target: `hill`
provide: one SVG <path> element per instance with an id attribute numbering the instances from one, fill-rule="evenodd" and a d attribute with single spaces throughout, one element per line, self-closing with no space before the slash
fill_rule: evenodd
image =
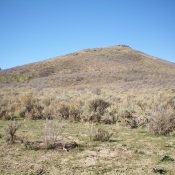
<path id="1" fill-rule="evenodd" d="M 128 88 L 143 87 L 173 87 L 175 84 L 175 64 L 156 58 L 133 49 L 128 46 L 122 45 L 104 48 L 88 49 L 77 52 L 63 56 L 58 57 L 35 63 L 4 70 L 0 72 L 0 80 L 1 84 L 0 87 L 4 87 L 9 86 L 41 88 L 52 87 L 63 87 L 80 85 L 82 86 L 87 85 L 98 86 L 111 84 L 120 87 Z"/>

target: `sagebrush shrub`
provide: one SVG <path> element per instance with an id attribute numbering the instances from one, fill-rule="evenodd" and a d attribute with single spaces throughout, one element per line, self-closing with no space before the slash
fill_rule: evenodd
<path id="1" fill-rule="evenodd" d="M 2 100 L 2 102 L 0 104 L 0 119 L 6 120 L 10 120 L 16 118 L 16 113 L 15 115 L 16 111 L 16 105 L 17 105 L 13 100 L 13 102 L 6 100 Z"/>
<path id="2" fill-rule="evenodd" d="M 108 124 L 115 124 L 117 120 L 116 116 L 112 113 L 105 113 L 101 118 L 101 123 Z"/>
<path id="3" fill-rule="evenodd" d="M 110 103 L 102 99 L 96 99 L 92 100 L 89 104 L 89 110 L 90 112 L 99 113 L 97 114 L 103 115 L 104 114 L 106 109 L 110 106 Z"/>
<path id="4" fill-rule="evenodd" d="M 73 121 L 80 121 L 81 119 L 81 111 L 78 106 L 74 105 L 69 105 L 63 104 L 59 109 L 59 113 L 62 119 L 69 119 Z"/>
<path id="5" fill-rule="evenodd" d="M 88 134 L 91 141 L 103 141 L 101 142 L 109 141 L 112 135 L 112 133 L 109 133 L 109 132 L 105 130 L 100 128 L 97 128 L 93 125 L 95 124 L 90 124 L 88 130 L 89 133 Z"/>
<path id="6" fill-rule="evenodd" d="M 92 138 L 93 141 L 103 141 L 101 142 L 109 141 L 112 135 L 112 134 L 107 131 L 106 131 L 102 129 L 97 129 L 94 134 Z"/>
<path id="7" fill-rule="evenodd" d="M 90 115 L 89 113 L 88 120 L 90 122 L 100 123 L 101 119 L 101 115 L 98 113 L 91 113 Z"/>
<path id="8" fill-rule="evenodd" d="M 73 121 L 80 121 L 81 119 L 81 112 L 79 108 L 74 106 L 71 106 L 69 113 L 69 118 Z"/>
<path id="9" fill-rule="evenodd" d="M 45 116 L 43 114 L 43 110 L 44 108 L 38 104 L 33 104 L 30 106 L 26 106 L 26 107 L 22 113 L 21 112 L 21 116 L 23 116 L 30 119 L 34 120 L 41 119 L 45 119 Z"/>
<path id="10" fill-rule="evenodd" d="M 86 104 L 82 109 L 82 111 L 81 120 L 87 122 L 101 123 L 110 124 L 116 123 L 117 118 L 116 115 L 116 111 L 114 109 L 114 105 L 113 108 L 112 108 L 110 103 L 102 99 L 94 99 Z"/>
<path id="11" fill-rule="evenodd" d="M 56 129 L 56 127 L 53 122 L 53 121 L 46 120 L 45 125 L 44 123 L 43 136 L 43 141 L 47 149 L 50 149 L 52 146 L 53 145 L 55 144 L 58 138 L 58 133 Z"/>
<path id="12" fill-rule="evenodd" d="M 16 121 L 12 121 L 12 122 L 8 124 L 7 128 L 5 130 L 5 134 L 4 132 L 5 136 L 5 139 L 7 143 L 11 144 L 15 143 L 16 139 L 17 138 L 16 133 L 20 126 Z"/>
<path id="13" fill-rule="evenodd" d="M 44 107 L 41 105 L 40 105 L 39 101 L 31 94 L 29 94 L 25 96 L 21 99 L 21 103 L 23 104 L 23 108 L 20 113 L 20 117 L 27 118 L 34 120 L 41 119 L 45 119 L 51 116 L 48 116 L 44 115 L 44 111 L 43 113 Z"/>
<path id="14" fill-rule="evenodd" d="M 152 112 L 150 117 L 149 120 L 149 130 L 157 134 L 167 135 L 175 130 L 175 113 L 172 108 L 166 108 L 162 106 L 158 107 L 156 107 L 153 112 Z"/>
<path id="15" fill-rule="evenodd" d="M 61 105 L 60 109 L 59 107 L 59 113 L 61 117 L 61 118 L 66 119 L 70 118 L 69 117 L 70 111 L 70 106 L 68 105 L 62 104 L 64 105 Z"/>
<path id="16" fill-rule="evenodd" d="M 130 128 L 137 128 L 139 126 L 137 121 L 137 117 L 134 115 L 135 113 L 136 112 L 130 109 L 124 109 L 120 114 L 120 119 L 122 123 L 126 126 Z"/>

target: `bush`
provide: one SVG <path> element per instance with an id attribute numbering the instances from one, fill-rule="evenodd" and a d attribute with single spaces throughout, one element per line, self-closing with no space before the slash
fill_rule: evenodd
<path id="1" fill-rule="evenodd" d="M 82 108 L 83 110 L 81 117 L 82 121 L 88 122 L 101 123 L 108 124 L 112 124 L 116 123 L 117 118 L 116 117 L 116 110 L 113 110 L 115 109 L 111 107 L 111 104 L 101 99 L 94 99 L 88 103 Z"/>
<path id="2" fill-rule="evenodd" d="M 126 109 L 122 111 L 120 115 L 121 119 L 121 122 L 126 126 L 130 128 L 137 128 L 139 126 L 137 120 L 137 118 L 134 114 L 136 113 L 134 111 L 129 109 Z"/>
<path id="3" fill-rule="evenodd" d="M 72 106 L 70 109 L 69 114 L 69 118 L 73 121 L 80 121 L 81 119 L 81 111 L 77 108 L 79 107 Z"/>
<path id="4" fill-rule="evenodd" d="M 44 111 L 43 113 L 44 107 L 40 105 L 37 99 L 33 97 L 33 94 L 29 94 L 25 96 L 21 99 L 23 104 L 23 108 L 21 112 L 20 113 L 20 117 L 25 117 L 33 120 L 42 119 L 46 119 L 48 117 L 50 118 L 50 116 L 49 116 L 44 115 Z"/>
<path id="5" fill-rule="evenodd" d="M 62 105 L 59 109 L 59 111 L 61 118 L 66 119 L 70 118 L 69 117 L 70 107 L 67 105 Z"/>
<path id="6" fill-rule="evenodd" d="M 89 105 L 89 111 L 95 113 L 100 114 L 98 115 L 103 115 L 104 114 L 106 109 L 110 106 L 110 103 L 109 103 L 102 99 L 94 99 L 96 100 L 92 100 Z"/>
<path id="7" fill-rule="evenodd" d="M 52 121 L 50 121 L 46 120 L 46 122 L 44 126 L 43 135 L 43 142 L 47 149 L 51 149 L 52 148 L 52 144 L 53 146 L 56 142 L 58 138 L 58 134 L 56 130 L 56 127 Z"/>
<path id="8" fill-rule="evenodd" d="M 89 136 L 90 140 L 95 141 L 103 141 L 101 142 L 109 141 L 112 135 L 112 134 L 107 131 L 103 130 L 104 129 L 95 128 L 93 124 L 92 123 L 89 127 Z"/>
<path id="9" fill-rule="evenodd" d="M 93 113 L 89 114 L 89 116 L 87 118 L 88 123 L 89 122 L 100 123 L 101 119 L 101 115 L 100 115 L 97 113 Z"/>
<path id="10" fill-rule="evenodd" d="M 14 118 L 13 114 L 11 112 L 6 109 L 0 109 L 0 119 L 6 120 L 10 120 Z"/>
<path id="11" fill-rule="evenodd" d="M 24 110 L 25 111 L 23 111 L 20 113 L 21 117 L 25 117 L 33 120 L 41 119 L 45 119 L 47 117 L 43 115 L 43 110 L 44 108 L 38 104 L 33 104 L 30 106 L 26 106 Z"/>
<path id="12" fill-rule="evenodd" d="M 106 131 L 102 129 L 97 129 L 97 130 L 94 135 L 92 139 L 94 140 L 92 141 L 103 141 L 101 142 L 109 141 L 112 135 L 112 134 L 107 131 Z"/>
<path id="13" fill-rule="evenodd" d="M 2 99 L 0 106 L 0 119 L 7 120 L 11 120 L 15 118 L 16 118 L 16 113 L 15 115 L 16 109 L 16 103 L 14 101 L 12 102 L 4 100 L 4 102 Z"/>
<path id="14" fill-rule="evenodd" d="M 5 138 L 6 142 L 10 144 L 14 144 L 17 138 L 16 133 L 20 126 L 17 122 L 13 121 L 7 126 L 7 128 L 5 130 Z"/>
<path id="15" fill-rule="evenodd" d="M 73 121 L 80 121 L 81 117 L 81 111 L 80 111 L 78 106 L 70 105 L 72 106 L 63 104 L 59 109 L 59 111 L 61 118 L 65 119 L 69 119 Z"/>
<path id="16" fill-rule="evenodd" d="M 149 121 L 149 130 L 157 134 L 167 135 L 175 130 L 175 113 L 172 108 L 158 107 L 156 107 L 152 113 L 150 118 Z"/>
<path id="17" fill-rule="evenodd" d="M 115 124 L 117 120 L 114 114 L 109 113 L 105 113 L 105 114 L 106 115 L 102 116 L 101 121 L 101 123 L 108 124 Z"/>

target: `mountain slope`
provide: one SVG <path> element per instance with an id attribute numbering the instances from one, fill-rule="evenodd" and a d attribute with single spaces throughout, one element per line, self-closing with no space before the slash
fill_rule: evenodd
<path id="1" fill-rule="evenodd" d="M 60 86 L 62 87 L 80 85 L 100 85 L 113 84 L 117 86 L 124 87 L 128 86 L 133 87 L 138 87 L 145 86 L 152 87 L 157 86 L 166 87 L 175 86 L 175 64 L 164 61 L 145 54 L 141 52 L 135 50 L 127 46 L 123 45 L 116 46 L 105 48 L 89 49 L 59 57 L 58 57 L 44 61 L 26 65 L 6 70 L 1 71 L 0 74 L 1 87 L 12 86 L 19 86 L 39 88 L 52 87 L 56 87 Z"/>

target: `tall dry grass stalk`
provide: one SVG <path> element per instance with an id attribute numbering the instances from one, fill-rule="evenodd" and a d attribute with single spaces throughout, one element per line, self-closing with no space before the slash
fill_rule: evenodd
<path id="1" fill-rule="evenodd" d="M 59 139 L 58 135 L 59 135 L 56 125 L 53 120 L 50 120 L 46 119 L 46 121 L 44 125 L 43 134 L 43 140 L 46 146 L 52 145 Z"/>

